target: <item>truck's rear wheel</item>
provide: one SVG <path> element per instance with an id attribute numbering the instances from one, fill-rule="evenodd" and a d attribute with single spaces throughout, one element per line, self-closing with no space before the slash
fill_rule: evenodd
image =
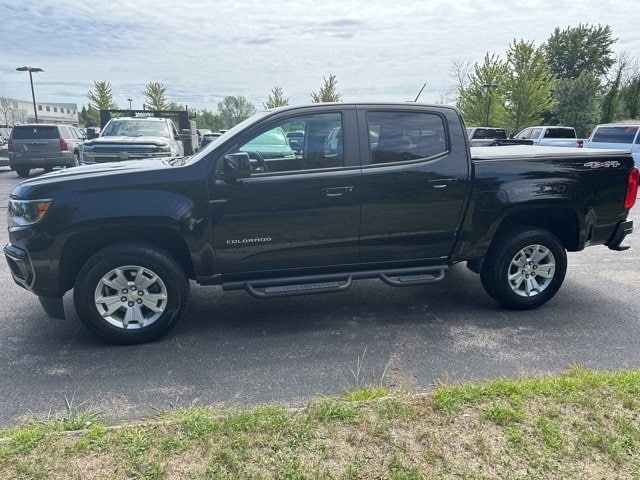
<path id="1" fill-rule="evenodd" d="M 185 311 L 188 295 L 188 281 L 181 267 L 167 252 L 150 246 L 130 244 L 120 244 L 102 250 L 89 259 L 80 271 L 77 277 L 74 290 L 74 303 L 79 317 L 86 327 L 99 336 L 111 342 L 123 344 L 143 343 L 160 338 L 172 329 Z"/>
<path id="2" fill-rule="evenodd" d="M 562 285 L 566 273 L 567 263 L 566 253 L 562 242 L 552 233 L 546 230 L 534 227 L 518 227 L 504 232 L 495 240 L 484 262 L 480 273 L 483 286 L 489 295 L 504 306 L 514 309 L 530 309 L 538 307 L 551 299 Z"/>

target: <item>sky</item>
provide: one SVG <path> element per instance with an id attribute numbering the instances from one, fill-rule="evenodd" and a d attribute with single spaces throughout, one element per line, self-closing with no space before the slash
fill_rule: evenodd
<path id="1" fill-rule="evenodd" d="M 616 39 L 615 54 L 626 52 L 640 57 L 640 14 L 636 0 L 444 1 L 307 0 L 289 1 L 240 0 L 181 0 L 173 2 L 165 0 L 0 0 L 0 95 L 27 101 L 32 97 L 27 73 L 14 70 L 22 66 L 41 67 L 45 72 L 33 74 L 36 101 L 85 104 L 94 81 L 109 81 L 118 106 L 126 108 L 131 97 L 134 108 L 141 108 L 145 98 L 142 92 L 149 81 L 162 82 L 167 88 L 167 99 L 191 107 L 217 111 L 217 105 L 226 95 L 244 95 L 260 110 L 274 86 L 281 86 L 291 105 L 310 103 L 310 92 L 317 92 L 331 73 L 337 77 L 337 89 L 344 101 L 412 101 L 426 82 L 420 101 L 430 103 L 451 103 L 456 82 L 451 73 L 453 61 L 481 62 L 487 51 L 504 57 L 511 42 L 522 39 L 540 45 L 559 27 L 563 29 L 580 23 L 609 25 Z"/>

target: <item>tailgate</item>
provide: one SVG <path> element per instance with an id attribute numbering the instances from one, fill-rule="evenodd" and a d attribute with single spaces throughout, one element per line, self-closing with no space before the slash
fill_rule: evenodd
<path id="1" fill-rule="evenodd" d="M 57 127 L 53 126 L 24 126 L 22 127 L 15 127 L 13 133 L 13 144 L 14 154 L 19 158 L 32 158 L 36 157 L 41 158 L 49 158 L 60 154 L 61 150 L 59 135 Z"/>

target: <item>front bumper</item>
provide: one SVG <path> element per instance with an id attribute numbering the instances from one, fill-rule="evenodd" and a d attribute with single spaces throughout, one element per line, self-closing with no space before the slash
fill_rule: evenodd
<path id="1" fill-rule="evenodd" d="M 29 291 L 37 294 L 33 289 L 36 278 L 35 270 L 27 252 L 11 244 L 7 244 L 4 248 L 4 253 L 11 272 L 12 277 L 15 283 Z M 63 302 L 62 297 L 53 297 L 38 295 L 39 300 L 45 312 L 50 318 L 65 319 Z"/>
<path id="2" fill-rule="evenodd" d="M 609 249 L 617 251 L 623 251 L 629 249 L 630 245 L 623 243 L 625 237 L 633 232 L 633 220 L 626 220 L 618 224 L 613 234 L 609 240 L 606 244 Z"/>
<path id="3" fill-rule="evenodd" d="M 27 252 L 8 243 L 4 248 L 4 253 L 14 281 L 20 286 L 31 291 L 35 278 L 34 270 Z"/>

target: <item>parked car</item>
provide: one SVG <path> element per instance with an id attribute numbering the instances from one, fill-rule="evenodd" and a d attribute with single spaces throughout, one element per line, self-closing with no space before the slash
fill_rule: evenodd
<path id="1" fill-rule="evenodd" d="M 527 139 L 509 139 L 506 130 L 502 128 L 488 127 L 472 127 L 466 129 L 470 146 L 474 147 L 479 146 L 492 146 L 515 145 L 532 145 L 534 141 Z"/>
<path id="2" fill-rule="evenodd" d="M 588 148 L 615 149 L 631 151 L 636 166 L 640 166 L 640 121 L 632 121 L 618 123 L 597 125 L 587 141 L 586 146 Z"/>
<path id="3" fill-rule="evenodd" d="M 257 159 L 258 163 L 262 163 L 262 159 L 273 160 L 289 160 L 297 158 L 295 153 L 287 141 L 284 131 L 280 128 L 276 128 L 267 131 L 253 139 L 240 147 L 240 152 L 247 152 L 251 158 Z"/>
<path id="4" fill-rule="evenodd" d="M 112 118 L 100 131 L 100 136 L 86 142 L 83 149 L 82 164 L 88 164 L 121 161 L 132 159 L 139 159 L 184 156 L 184 144 L 171 119 L 148 117 L 137 118 L 129 117 Z"/>
<path id="5" fill-rule="evenodd" d="M 9 166 L 8 151 L 8 143 L 4 138 L 0 137 L 0 166 Z"/>
<path id="6" fill-rule="evenodd" d="M 573 127 L 557 126 L 535 126 L 527 128 L 516 134 L 514 138 L 520 140 L 531 140 L 533 145 L 544 146 L 566 147 L 581 148 L 584 144 L 584 140 L 577 138 L 576 132 Z"/>
<path id="7" fill-rule="evenodd" d="M 289 145 L 296 154 L 302 152 L 304 145 L 304 131 L 295 130 L 297 131 L 291 131 L 286 133 L 286 137 Z"/>
<path id="8" fill-rule="evenodd" d="M 12 128 L 10 127 L 0 127 L 0 138 L 4 139 L 7 142 L 10 137 Z"/>
<path id="9" fill-rule="evenodd" d="M 204 133 L 202 136 L 200 146 L 202 149 L 218 137 L 222 135 L 221 133 L 217 132 L 213 132 L 209 131 L 209 133 Z"/>
<path id="10" fill-rule="evenodd" d="M 75 127 L 55 124 L 25 124 L 14 126 L 8 144 L 9 165 L 21 177 L 28 177 L 31 169 L 36 168 L 42 168 L 49 172 L 55 167 L 74 167 L 79 165 L 83 142 L 85 138 L 80 130 Z"/>

